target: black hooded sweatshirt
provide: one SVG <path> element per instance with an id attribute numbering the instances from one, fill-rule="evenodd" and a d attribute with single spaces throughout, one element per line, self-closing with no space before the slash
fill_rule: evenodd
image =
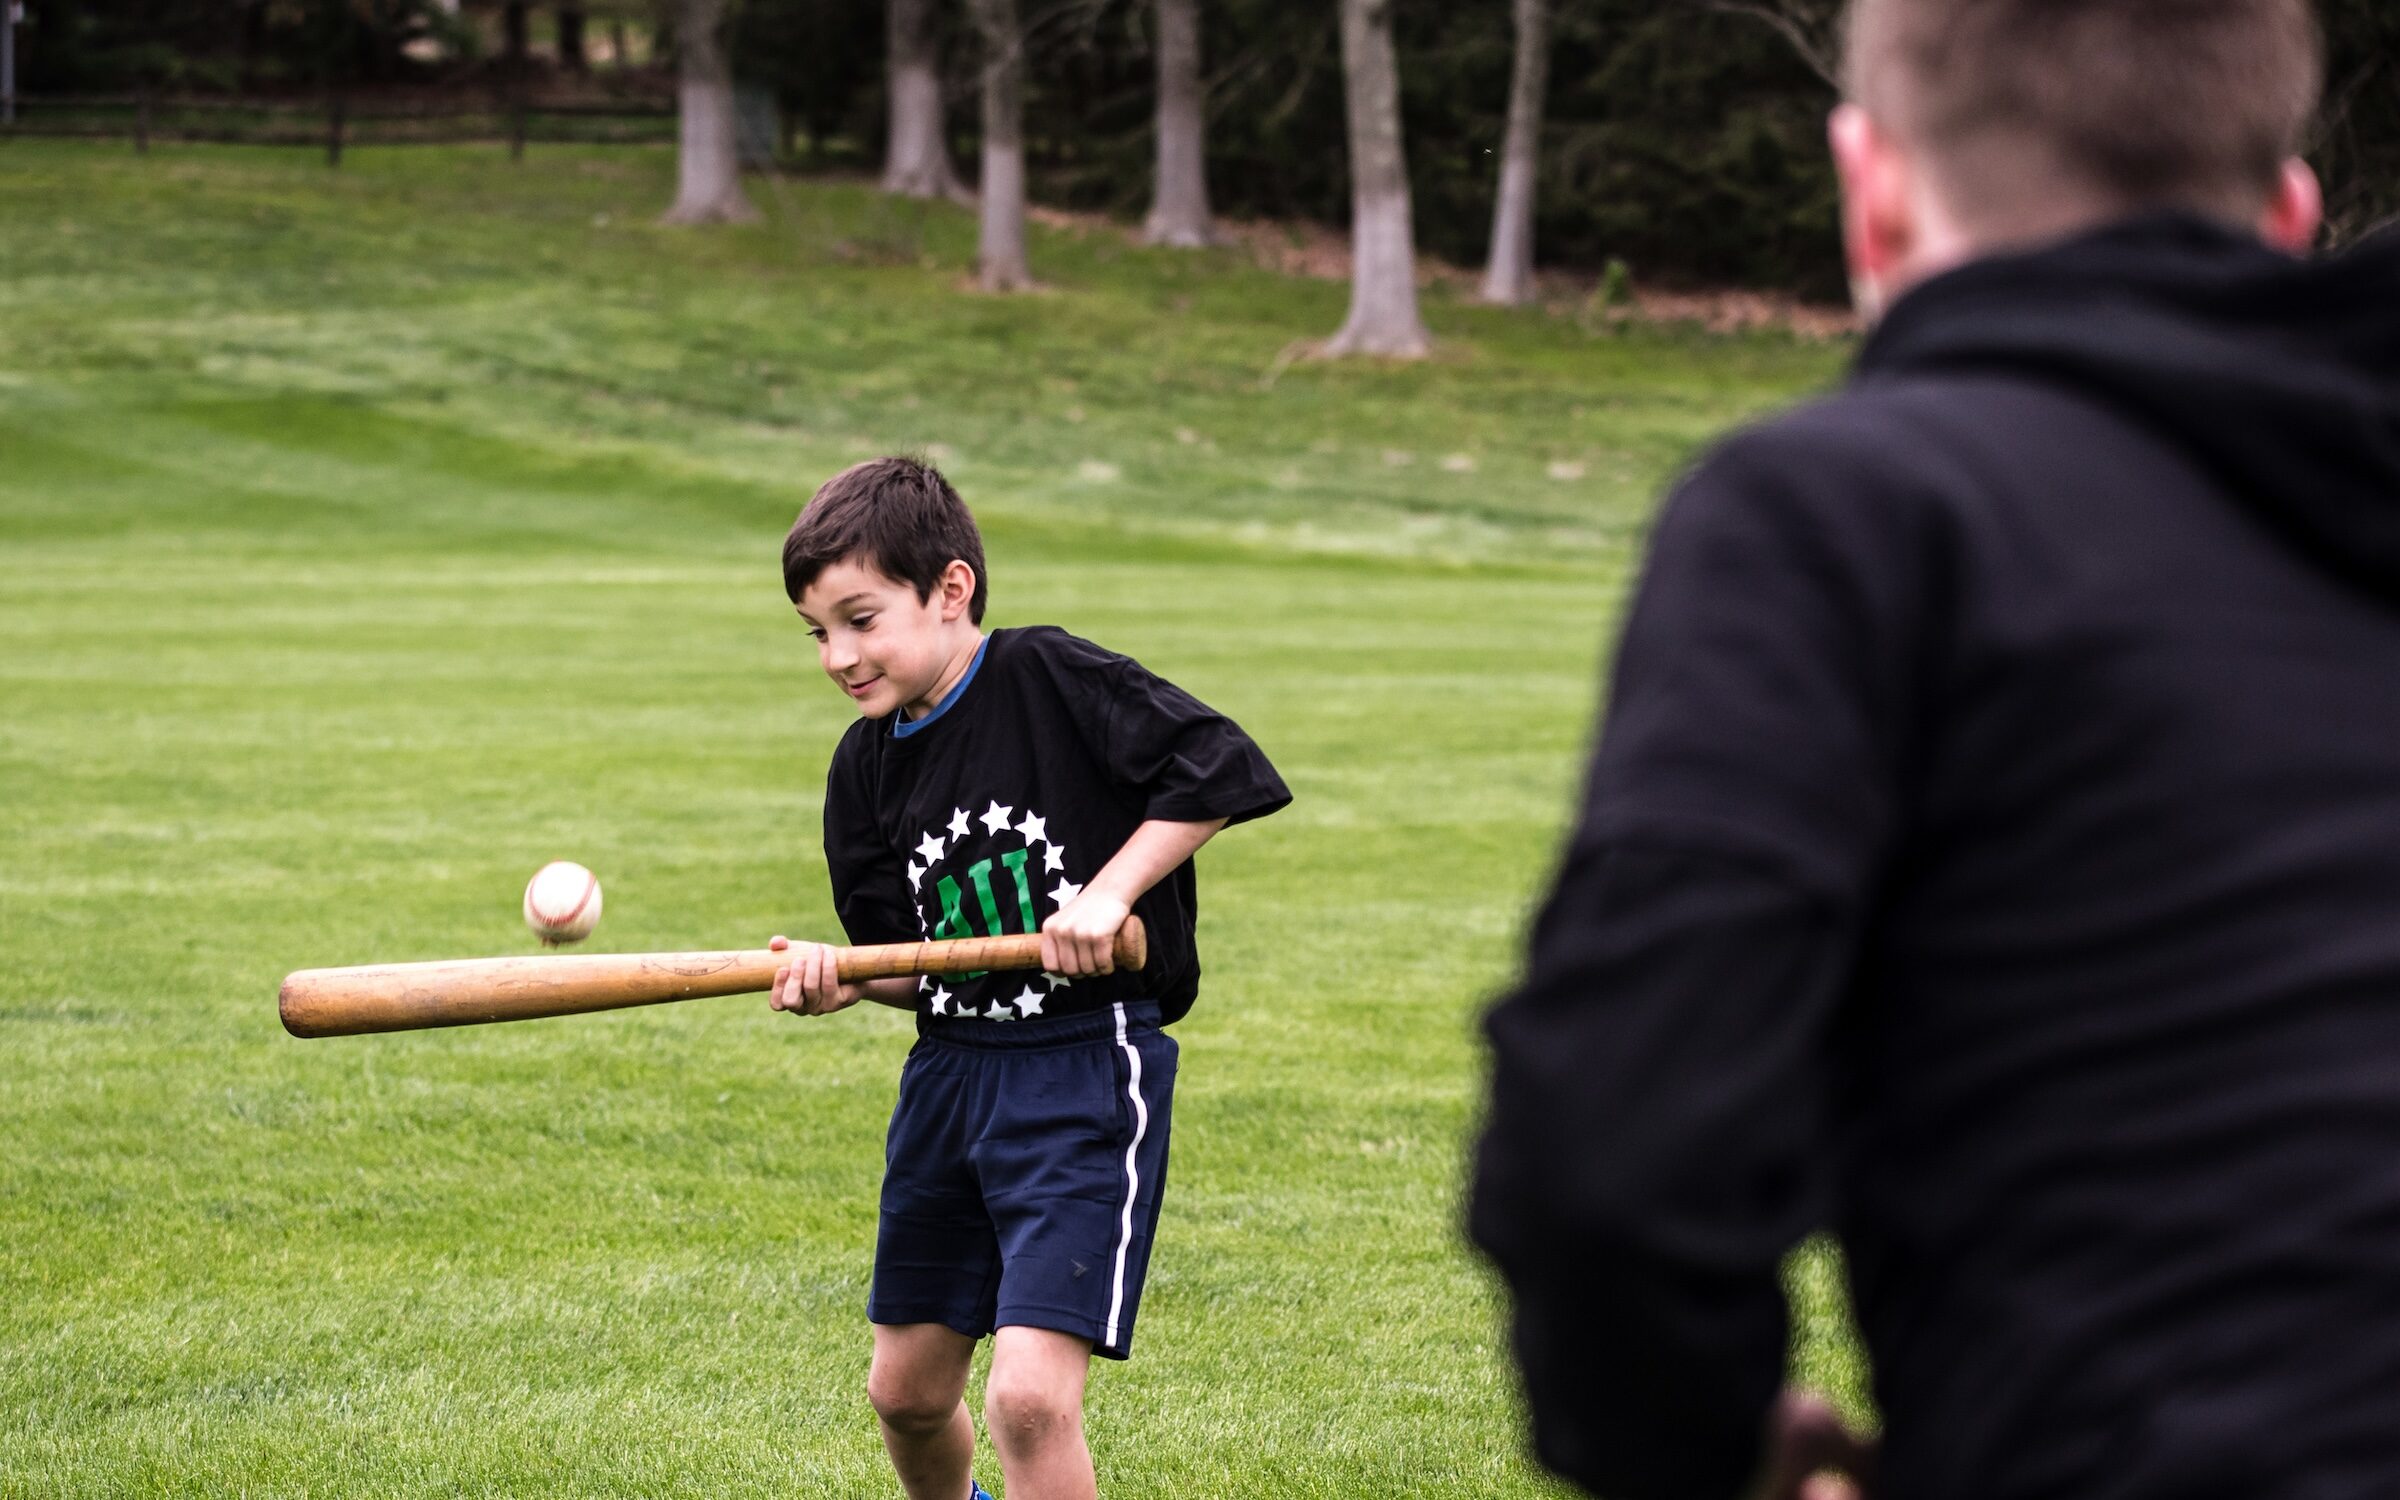
<path id="1" fill-rule="evenodd" d="M 1474 1179 L 1470 1229 L 1507 1279 L 1539 1455 L 1614 1500 L 1732 1496 L 1752 1474 L 1788 1347 L 1778 1259 L 1820 1227 L 1843 1243 L 1884 1422 L 1886 1500 L 2400 1496 L 2400 242 L 2306 263 L 2192 218 L 2155 218 L 1964 266 L 1907 294 L 1866 343 L 1846 391 L 1727 440 L 1688 475 L 1663 511 L 1622 641 L 1582 814 L 1534 932 L 1525 979 L 1488 1017 L 1496 1073 Z"/>

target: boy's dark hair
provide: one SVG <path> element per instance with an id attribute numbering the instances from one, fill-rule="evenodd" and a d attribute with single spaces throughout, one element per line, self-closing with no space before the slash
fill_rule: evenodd
<path id="1" fill-rule="evenodd" d="M 2041 228 L 2062 198 L 2109 213 L 2177 207 L 2246 221 L 2268 200 L 2284 160 L 2297 152 L 2322 84 L 2322 44 L 2308 0 L 1852 0 L 1846 17 L 1844 90 L 1887 130 L 1925 154 L 1944 203 L 1971 233 Z"/>
<path id="2" fill-rule="evenodd" d="M 827 566 L 851 559 L 916 588 L 921 601 L 930 597 L 950 561 L 964 561 L 975 574 L 969 609 L 972 622 L 981 624 L 989 591 L 980 532 L 961 497 L 936 469 L 919 459 L 895 456 L 866 461 L 841 471 L 823 483 L 797 517 L 784 542 L 782 558 L 787 594 L 794 603 Z"/>

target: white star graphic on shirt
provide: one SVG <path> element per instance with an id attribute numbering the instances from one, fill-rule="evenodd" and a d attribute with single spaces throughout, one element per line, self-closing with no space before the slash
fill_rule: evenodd
<path id="1" fill-rule="evenodd" d="M 939 836 L 928 833 L 915 851 L 922 856 L 928 869 L 943 858 L 945 847 L 944 842 Z"/>
<path id="2" fill-rule="evenodd" d="M 1028 985 L 1013 1002 L 1023 1017 L 1030 1017 L 1041 1013 L 1044 996 Z"/>
<path id="3" fill-rule="evenodd" d="M 984 824 L 988 832 L 996 834 L 1003 828 L 1007 827 L 1014 812 L 1014 808 L 1001 806 L 994 800 L 980 819 Z"/>
<path id="4" fill-rule="evenodd" d="M 1074 981 L 1064 975 L 1046 972 L 1041 976 L 1048 986 L 1054 989 L 1060 987 L 1070 987 Z"/>
<path id="5" fill-rule="evenodd" d="M 1065 851 L 1062 845 L 1050 844 L 1046 847 L 1044 863 L 1045 872 L 1063 872 L 1063 864 Z"/>
<path id="6" fill-rule="evenodd" d="M 1010 1010 L 999 999 L 994 999 L 991 1003 L 989 1008 L 984 1014 L 985 1018 L 996 1021 L 1012 1020 L 1016 1018 L 1014 1012 Z"/>
<path id="7" fill-rule="evenodd" d="M 1028 849 L 1033 842 L 1039 841 L 1048 844 L 1049 840 L 1046 830 L 1046 819 L 1035 816 L 1029 808 L 1024 817 L 1016 826 L 1016 831 L 1025 841 Z"/>
<path id="8" fill-rule="evenodd" d="M 1068 881 L 1063 878 L 1050 893 L 1057 904 L 1062 909 L 1079 895 L 1084 886 Z"/>
<path id="9" fill-rule="evenodd" d="M 948 1014 L 947 1006 L 953 995 L 945 988 L 936 987 L 930 1003 L 931 1013 L 937 1015 Z"/>
<path id="10" fill-rule="evenodd" d="M 913 889 L 920 887 L 922 879 L 927 872 L 926 867 L 912 861 L 907 866 L 906 871 Z"/>
<path id="11" fill-rule="evenodd" d="M 950 834 L 955 838 L 965 838 L 970 832 L 970 814 L 964 808 L 955 808 L 948 826 Z"/>

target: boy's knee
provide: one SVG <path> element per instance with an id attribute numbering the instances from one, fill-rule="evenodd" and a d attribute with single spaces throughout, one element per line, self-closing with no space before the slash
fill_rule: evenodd
<path id="1" fill-rule="evenodd" d="M 893 1430 L 909 1434 L 935 1433 L 952 1420 L 959 1406 L 959 1396 L 939 1383 L 911 1377 L 910 1372 L 889 1370 L 879 1365 L 869 1372 L 868 1398 L 879 1419 Z"/>
<path id="2" fill-rule="evenodd" d="M 1058 1433 L 1079 1428 L 1081 1417 L 1080 1407 L 1070 1391 L 1039 1379 L 1015 1376 L 996 1370 L 985 1392 L 985 1422 L 995 1444 L 1007 1448 L 1036 1448 Z"/>

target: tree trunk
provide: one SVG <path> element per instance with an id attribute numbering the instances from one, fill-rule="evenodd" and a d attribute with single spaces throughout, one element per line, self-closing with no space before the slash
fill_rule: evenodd
<path id="1" fill-rule="evenodd" d="M 978 257 L 980 285 L 989 292 L 1021 290 L 1033 284 L 1026 257 L 1025 169 L 1022 136 L 1024 77 L 1023 39 L 1015 0 L 970 0 L 983 45 L 982 83 L 981 222 Z"/>
<path id="2" fill-rule="evenodd" d="M 1145 237 L 1151 243 L 1182 247 L 1205 246 L 1214 240 L 1205 174 L 1204 121 L 1200 71 L 1199 0 L 1158 0 L 1156 140 L 1157 149 L 1153 207 L 1145 224 Z"/>
<path id="3" fill-rule="evenodd" d="M 1486 302 L 1519 306 L 1533 297 L 1533 226 L 1539 143 L 1548 68 L 1548 0 L 1514 0 L 1516 43 L 1507 123 L 1487 266 L 1481 294 Z"/>
<path id="4" fill-rule="evenodd" d="M 676 200 L 662 221 L 675 224 L 750 221 L 760 217 L 741 189 L 731 69 L 724 45 L 725 0 L 679 0 L 675 18 L 676 48 L 679 60 L 679 185 Z"/>
<path id="5" fill-rule="evenodd" d="M 888 140 L 882 191 L 910 197 L 968 200 L 969 195 L 953 170 L 947 150 L 944 108 L 937 41 L 933 28 L 935 0 L 887 0 L 887 48 Z"/>
<path id="6" fill-rule="evenodd" d="M 629 65 L 629 43 L 627 29 L 622 17 L 612 17 L 610 23 L 611 67 L 623 68 Z"/>
<path id="7" fill-rule="evenodd" d="M 529 49 L 529 21 L 527 0 L 506 0 L 503 9 L 503 67 L 512 76 L 522 73 L 527 68 Z"/>
<path id="8" fill-rule="evenodd" d="M 236 93 L 246 95 L 255 88 L 254 71 L 255 61 L 264 44 L 265 22 L 265 0 L 250 0 L 241 6 L 236 38 L 234 73 Z"/>
<path id="9" fill-rule="evenodd" d="M 1422 358 L 1430 349 L 1430 338 L 1419 317 L 1414 279 L 1412 205 L 1398 114 L 1398 82 L 1390 10 L 1393 0 L 1341 0 L 1341 34 L 1348 122 L 1349 162 L 1353 191 L 1353 270 L 1351 303 L 1345 323 L 1323 349 L 1327 355 L 1365 354 L 1399 358 Z"/>
<path id="10" fill-rule="evenodd" d="M 586 41 L 586 14 L 581 4 L 561 4 L 556 9 L 557 49 L 562 69 L 580 75 L 589 71 L 589 59 Z"/>

